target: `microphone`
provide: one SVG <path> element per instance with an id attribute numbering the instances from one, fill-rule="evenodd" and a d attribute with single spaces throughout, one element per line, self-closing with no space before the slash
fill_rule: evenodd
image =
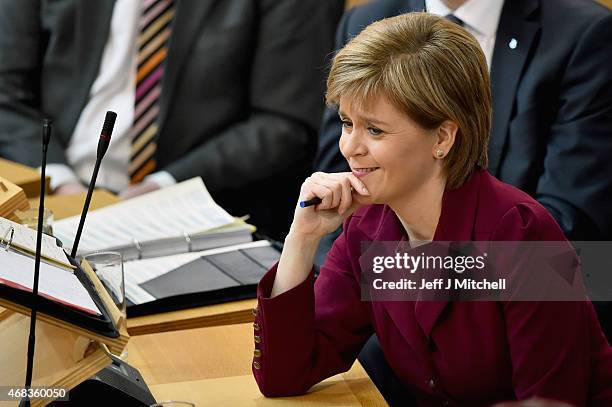
<path id="1" fill-rule="evenodd" d="M 114 111 L 107 111 L 101 133 L 99 139 L 97 151 L 97 156 L 91 180 L 89 186 L 76 235 L 72 249 L 71 257 L 76 258 L 78 247 L 84 224 L 89 208 L 92 196 L 101 162 L 107 150 L 110 143 L 112 133 L 117 115 Z"/>
<path id="2" fill-rule="evenodd" d="M 45 177 L 47 158 L 47 152 L 52 130 L 52 121 L 44 118 L 42 132 L 42 157 L 40 187 L 40 193 L 36 244 L 34 278 L 32 292 L 32 297 L 30 323 L 27 357 L 27 363 L 25 385 L 26 389 L 30 388 L 32 383 L 35 343 L 35 333 L 37 316 L 39 276 L 40 272 L 42 232 L 43 228 L 44 202 L 46 192 L 45 183 Z M 30 400 L 28 396 L 20 401 L 20 406 L 30 406 Z"/>

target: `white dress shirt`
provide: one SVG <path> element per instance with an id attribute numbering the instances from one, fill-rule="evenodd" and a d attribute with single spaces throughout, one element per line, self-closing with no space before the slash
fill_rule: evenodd
<path id="1" fill-rule="evenodd" d="M 136 39 L 139 34 L 139 22 L 142 9 L 142 1 L 134 0 L 117 0 L 114 6 L 109 34 L 103 53 L 98 74 L 92 85 L 87 102 L 79 117 L 66 152 L 67 165 L 59 164 L 49 164 L 46 171 L 51 177 L 51 187 L 55 188 L 68 182 L 81 181 L 89 183 L 95 162 L 99 137 L 106 111 L 113 110 L 118 114 L 109 148 L 102 162 L 97 179 L 97 186 L 105 187 L 113 191 L 121 191 L 129 185 L 128 165 L 130 161 L 131 147 L 130 132 L 134 117 L 136 60 L 137 51 Z M 177 182 L 168 172 L 159 172 L 146 177 L 163 187 Z"/>
<path id="2" fill-rule="evenodd" d="M 426 0 L 425 2 L 427 11 L 433 14 L 444 16 L 452 14 L 464 22 L 464 28 L 476 38 L 484 53 L 490 70 L 497 30 L 504 0 L 468 0 L 454 11 L 448 8 L 442 0 Z"/>

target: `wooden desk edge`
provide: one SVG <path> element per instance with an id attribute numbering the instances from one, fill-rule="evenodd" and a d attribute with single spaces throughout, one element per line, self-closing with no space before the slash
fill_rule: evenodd
<path id="1" fill-rule="evenodd" d="M 176 311 L 146 316 L 132 318 L 128 318 L 128 334 L 133 336 L 187 329 L 243 323 L 253 322 L 252 308 L 256 305 L 256 299 L 245 300 L 190 309 Z"/>

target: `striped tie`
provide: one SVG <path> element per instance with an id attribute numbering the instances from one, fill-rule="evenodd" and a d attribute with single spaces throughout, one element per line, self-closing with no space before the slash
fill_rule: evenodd
<path id="1" fill-rule="evenodd" d="M 166 58 L 171 30 L 171 24 L 174 14 L 175 8 L 172 0 L 144 0 L 143 11 L 140 21 L 140 34 L 137 41 L 138 48 L 134 120 L 132 132 L 131 158 L 129 168 L 130 182 L 134 184 L 141 182 L 144 177 L 154 171 L 156 167 L 155 155 L 156 151 L 156 136 L 158 129 L 159 101 L 164 70 L 164 62 Z"/>

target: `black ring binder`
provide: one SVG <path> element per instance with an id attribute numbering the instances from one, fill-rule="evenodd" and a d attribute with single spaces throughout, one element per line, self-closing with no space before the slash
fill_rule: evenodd
<path id="1" fill-rule="evenodd" d="M 5 246 L 5 251 L 9 250 L 13 240 L 15 229 L 14 231 L 14 227 L 10 226 L 12 227 L 9 227 L 0 241 L 0 244 Z M 10 236 L 8 241 L 9 242 L 5 243 L 6 238 L 10 233 Z"/>
<path id="2" fill-rule="evenodd" d="M 135 238 L 133 238 L 134 247 L 135 247 L 138 253 L 138 260 L 141 260 L 142 258 L 142 248 L 140 242 Z"/>
<path id="3" fill-rule="evenodd" d="M 192 252 L 192 242 L 191 238 L 187 232 L 183 232 L 183 235 L 187 244 L 187 246 L 188 252 Z"/>

